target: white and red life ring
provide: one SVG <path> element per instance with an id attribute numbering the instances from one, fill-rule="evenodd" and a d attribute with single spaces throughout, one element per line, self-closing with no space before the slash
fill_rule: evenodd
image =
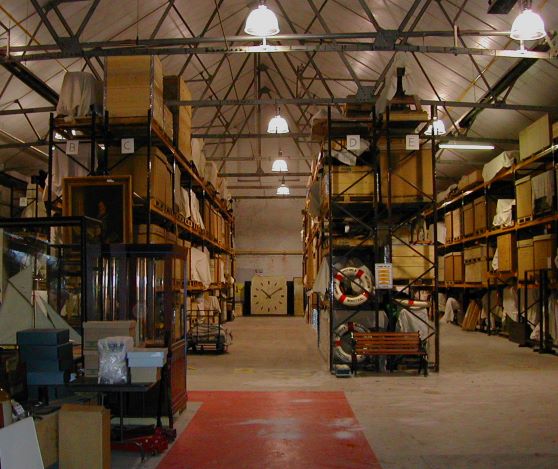
<path id="1" fill-rule="evenodd" d="M 340 303 L 346 306 L 355 307 L 363 304 L 373 295 L 373 285 L 371 276 L 368 269 L 363 266 L 361 267 L 346 267 L 339 270 L 334 277 L 334 298 Z M 353 294 L 348 294 L 345 290 L 343 285 L 349 281 L 349 288 Z"/>
<path id="2" fill-rule="evenodd" d="M 408 309 L 420 309 L 429 308 L 430 306 L 430 302 L 426 301 L 410 299 L 396 299 L 395 302 L 396 303 Z"/>
<path id="3" fill-rule="evenodd" d="M 337 327 L 334 332 L 334 356 L 339 362 L 346 363 L 352 363 L 352 357 L 351 329 L 347 322 Z M 352 323 L 352 332 L 359 332 L 363 333 L 370 332 L 370 330 L 364 326 L 358 323 Z M 356 355 L 356 359 L 359 364 L 366 359 L 366 355 Z"/>

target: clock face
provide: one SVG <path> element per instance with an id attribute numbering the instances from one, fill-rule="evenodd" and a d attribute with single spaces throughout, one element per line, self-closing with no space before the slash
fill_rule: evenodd
<path id="1" fill-rule="evenodd" d="M 283 276 L 255 276 L 252 278 L 251 291 L 251 314 L 283 315 L 287 315 L 287 290 L 286 281 Z"/>

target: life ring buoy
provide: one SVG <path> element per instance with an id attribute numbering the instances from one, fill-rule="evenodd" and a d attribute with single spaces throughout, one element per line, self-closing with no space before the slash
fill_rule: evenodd
<path id="1" fill-rule="evenodd" d="M 344 323 L 336 328 L 334 334 L 334 357 L 339 361 L 345 363 L 352 363 L 352 345 L 350 339 L 350 335 L 351 331 L 347 323 Z M 358 323 L 353 323 L 352 328 L 353 332 L 370 332 L 368 328 Z M 367 357 L 363 355 L 357 355 L 356 358 L 358 363 L 362 363 Z"/>
<path id="2" fill-rule="evenodd" d="M 363 304 L 370 298 L 373 293 L 373 286 L 371 277 L 367 269 L 360 267 L 345 267 L 338 271 L 334 278 L 334 296 L 337 301 L 343 305 L 355 307 Z M 348 282 L 349 286 L 345 291 L 345 286 Z M 349 289 L 353 294 L 348 294 Z"/>

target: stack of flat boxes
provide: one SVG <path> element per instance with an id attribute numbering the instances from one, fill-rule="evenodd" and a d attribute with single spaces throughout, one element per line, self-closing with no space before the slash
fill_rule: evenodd
<path id="1" fill-rule="evenodd" d="M 92 377 L 98 376 L 99 366 L 99 355 L 97 346 L 98 340 L 109 337 L 124 336 L 129 336 L 135 339 L 136 335 L 136 322 L 132 320 L 126 320 L 122 321 L 89 321 L 83 323 L 84 336 L 83 337 L 84 371 L 85 376 Z"/>
<path id="2" fill-rule="evenodd" d="M 42 386 L 61 386 L 69 381 L 70 373 L 73 368 L 73 345 L 69 341 L 69 329 L 28 329 L 17 332 L 17 343 L 21 360 L 26 363 L 28 391 L 31 398 L 38 398 L 38 388 Z M 54 393 L 49 389 L 49 397 L 56 397 Z"/>

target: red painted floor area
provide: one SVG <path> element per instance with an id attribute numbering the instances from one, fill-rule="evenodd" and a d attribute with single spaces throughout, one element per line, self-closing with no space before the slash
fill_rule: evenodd
<path id="1" fill-rule="evenodd" d="M 369 445 L 343 392 L 190 392 L 189 401 L 203 403 L 188 426 L 159 465 L 157 469 L 256 468 L 260 469 L 281 468 L 367 468 L 382 469 Z"/>

